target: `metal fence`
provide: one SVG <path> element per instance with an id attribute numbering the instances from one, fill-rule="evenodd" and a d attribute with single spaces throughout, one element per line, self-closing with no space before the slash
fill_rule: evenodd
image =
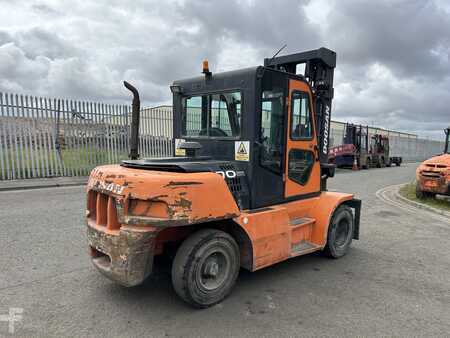
<path id="1" fill-rule="evenodd" d="M 100 103 L 44 98 L 14 94 L 0 93 L 0 180 L 63 176 L 86 176 L 96 165 L 115 163 L 127 158 L 129 146 L 129 135 L 130 107 L 126 105 L 112 105 Z M 172 125 L 173 115 L 171 106 L 141 109 L 140 125 L 140 155 L 145 158 L 171 156 L 173 147 L 173 136 Z M 372 128 L 374 132 L 387 133 L 390 139 L 391 155 L 402 156 L 405 161 L 420 161 L 442 152 L 444 142 L 420 139 L 414 135 Z M 332 122 L 330 145 L 334 146 L 342 143 L 344 123 Z"/>
<path id="2" fill-rule="evenodd" d="M 86 176 L 96 166 L 101 164 L 116 163 L 128 156 L 130 107 L 125 105 L 115 105 L 58 99 L 52 99 L 21 95 L 0 93 L 0 180 L 63 176 Z M 142 109 L 140 130 L 141 134 L 140 152 L 142 156 L 149 157 L 168 156 L 172 150 L 172 119 L 171 110 L 157 109 Z"/>

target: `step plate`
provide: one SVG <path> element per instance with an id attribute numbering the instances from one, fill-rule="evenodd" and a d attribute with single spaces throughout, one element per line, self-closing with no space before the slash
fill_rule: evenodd
<path id="1" fill-rule="evenodd" d="M 314 244 L 307 241 L 302 241 L 298 243 L 291 246 L 291 256 L 297 256 L 301 254 L 304 254 L 316 251 L 320 249 L 320 247 L 319 246 Z"/>
<path id="2" fill-rule="evenodd" d="M 299 226 L 309 224 L 311 224 L 315 222 L 315 219 L 306 217 L 303 217 L 301 218 L 292 219 L 290 222 L 290 225 L 293 226 Z"/>

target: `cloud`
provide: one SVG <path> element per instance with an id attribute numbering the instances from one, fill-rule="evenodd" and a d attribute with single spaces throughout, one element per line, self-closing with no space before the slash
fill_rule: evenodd
<path id="1" fill-rule="evenodd" d="M 442 129 L 449 123 L 448 119 L 449 115 L 447 108 L 448 104 L 448 95 L 447 88 L 450 88 L 450 78 L 445 79 L 439 87 L 433 87 L 433 79 L 417 81 L 411 78 L 397 78 L 388 66 L 378 63 L 370 66 L 362 78 L 364 82 L 355 86 L 354 83 L 347 82 L 338 84 L 336 90 L 339 94 L 336 98 L 335 103 L 339 108 L 337 116 L 340 120 L 349 119 L 354 122 L 373 124 L 389 129 L 402 130 L 414 132 L 425 132 L 439 138 L 442 138 Z"/>
<path id="2" fill-rule="evenodd" d="M 408 1 L 404 0 L 380 1 L 327 1 L 323 0 L 297 1 L 282 0 L 277 2 L 246 0 L 214 1 L 200 1 L 175 0 L 164 2 L 139 0 L 128 3 L 116 0 L 85 1 L 74 5 L 72 1 L 42 0 L 29 5 L 25 2 L 4 2 L 0 14 L 0 91 L 17 91 L 31 94 L 115 102 L 128 102 L 129 94 L 122 86 L 122 80 L 126 79 L 138 85 L 145 106 L 170 102 L 169 84 L 174 80 L 199 75 L 201 60 L 208 57 L 212 71 L 221 71 L 261 64 L 264 57 L 269 57 L 284 44 L 289 44 L 283 54 L 325 46 L 335 50 L 338 55 L 335 84 L 334 118 L 378 125 L 441 138 L 441 129 L 449 123 L 450 89 L 450 7 L 446 1 Z"/>
<path id="3" fill-rule="evenodd" d="M 39 94 L 41 83 L 41 79 L 47 76 L 49 61 L 46 57 L 38 56 L 34 59 L 30 59 L 26 56 L 25 52 L 12 42 L 8 42 L 0 46 L 0 87 L 2 91 L 7 90 L 30 92 L 35 91 Z"/>
<path id="4" fill-rule="evenodd" d="M 415 132 L 421 135 L 442 139 L 442 129 L 449 124 L 450 86 L 450 11 L 439 2 L 427 1 L 356 1 L 334 2 L 325 19 L 327 23 L 321 34 L 323 42 L 338 52 L 338 63 L 335 81 L 335 116 L 341 120 L 351 119 L 356 122 L 373 123 L 387 128 Z"/>
<path id="5" fill-rule="evenodd" d="M 336 10 L 329 13 L 330 27 L 324 34 L 324 39 L 340 50 L 340 58 L 346 64 L 355 67 L 377 62 L 385 64 L 398 76 L 405 77 L 426 77 L 441 78 L 449 75 L 450 67 L 448 56 L 450 44 L 450 16 L 438 8 L 432 1 L 381 1 L 373 2 L 347 1 L 336 6 Z"/>

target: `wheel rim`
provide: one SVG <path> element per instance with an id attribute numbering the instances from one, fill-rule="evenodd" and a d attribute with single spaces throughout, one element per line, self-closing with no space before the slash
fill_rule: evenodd
<path id="1" fill-rule="evenodd" d="M 343 219 L 338 222 L 336 230 L 335 243 L 336 247 L 340 247 L 344 246 L 347 241 L 347 239 L 350 227 L 349 221 L 347 219 Z"/>
<path id="2" fill-rule="evenodd" d="M 211 252 L 203 258 L 200 263 L 200 267 L 197 271 L 196 275 L 196 279 L 199 286 L 202 290 L 207 292 L 215 290 L 219 288 L 226 282 L 229 272 L 231 265 L 230 258 L 226 252 L 220 249 L 216 249 L 215 251 Z"/>

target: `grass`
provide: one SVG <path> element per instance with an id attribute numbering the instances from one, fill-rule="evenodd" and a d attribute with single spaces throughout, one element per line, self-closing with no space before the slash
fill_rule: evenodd
<path id="1" fill-rule="evenodd" d="M 88 175 L 91 170 L 95 167 L 102 164 L 113 163 L 117 163 L 122 159 L 126 159 L 128 154 L 117 151 L 117 156 L 116 154 L 106 150 L 96 149 L 63 149 L 61 152 L 61 156 L 65 167 L 69 170 L 79 171 L 83 175 Z"/>
<path id="2" fill-rule="evenodd" d="M 415 202 L 421 203 L 429 206 L 450 212 L 450 202 L 449 200 L 438 197 L 439 198 L 430 198 L 418 199 L 415 194 L 416 185 L 414 181 L 401 187 L 399 191 L 400 195 L 401 195 L 406 198 Z"/>
<path id="3" fill-rule="evenodd" d="M 45 152 L 42 148 L 40 152 L 34 152 L 33 161 L 29 152 L 19 150 L 18 152 L 10 149 L 7 152 L 3 151 L 3 162 L 5 173 L 3 179 L 7 179 L 7 171 L 9 168 L 9 174 L 12 178 L 12 172 L 14 166 L 14 177 L 19 178 L 23 177 L 26 178 L 33 177 L 33 172 L 32 168 L 34 167 L 35 177 L 47 177 L 47 166 L 49 176 L 64 176 L 61 167 L 62 163 L 66 171 L 67 175 L 88 175 L 92 169 L 98 165 L 110 163 L 118 163 L 120 159 L 127 159 L 127 153 L 119 150 L 114 155 L 106 150 L 93 148 L 91 149 L 66 149 L 62 148 L 60 157 L 56 151 Z M 0 181 L 2 178 L 2 173 L 0 167 Z"/>

